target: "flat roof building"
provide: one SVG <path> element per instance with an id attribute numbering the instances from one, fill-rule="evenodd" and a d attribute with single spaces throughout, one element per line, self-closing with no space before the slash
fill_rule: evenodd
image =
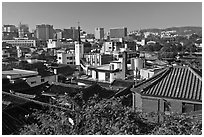
<path id="1" fill-rule="evenodd" d="M 35 47 L 36 45 L 36 41 L 34 40 L 30 40 L 27 38 L 17 38 L 13 40 L 2 40 L 2 42 L 8 43 L 14 46 L 27 47 Z"/>
<path id="2" fill-rule="evenodd" d="M 104 28 L 95 28 L 95 39 L 102 40 L 104 39 Z"/>

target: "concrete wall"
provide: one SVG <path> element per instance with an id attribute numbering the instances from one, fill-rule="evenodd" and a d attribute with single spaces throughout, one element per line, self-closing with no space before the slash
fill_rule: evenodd
<path id="1" fill-rule="evenodd" d="M 52 76 L 40 77 L 42 76 L 31 77 L 27 78 L 26 81 L 31 87 L 33 87 L 48 81 L 49 84 L 52 84 L 52 82 L 56 82 L 57 78 L 56 80 L 56 75 L 50 75 Z"/>
<path id="2" fill-rule="evenodd" d="M 60 64 L 75 64 L 75 55 L 72 53 L 58 53 L 57 56 L 57 62 Z"/>
<path id="3" fill-rule="evenodd" d="M 26 79 L 26 82 L 32 87 L 33 87 L 40 84 L 41 82 L 41 76 L 36 76 L 34 77 L 30 77 Z"/>
<path id="4" fill-rule="evenodd" d="M 113 42 L 105 42 L 103 45 L 102 50 L 103 52 L 102 53 L 113 51 Z"/>
<path id="5" fill-rule="evenodd" d="M 53 75 L 44 77 L 40 78 L 45 80 L 44 81 L 44 82 L 48 81 L 49 84 L 52 84 L 53 82 L 57 82 L 57 76 L 56 75 Z"/>
<path id="6" fill-rule="evenodd" d="M 94 70 L 92 70 L 91 73 L 93 79 L 96 79 L 96 71 Z"/>
<path id="7" fill-rule="evenodd" d="M 122 69 L 122 63 L 120 62 L 113 62 L 109 63 L 114 65 L 114 70 L 118 69 Z"/>
<path id="8" fill-rule="evenodd" d="M 75 63 L 76 65 L 80 65 L 80 60 L 83 56 L 84 52 L 84 45 L 83 44 L 75 43 Z"/>
<path id="9" fill-rule="evenodd" d="M 101 81 L 105 81 L 106 79 L 106 73 L 104 72 L 98 72 L 98 80 Z"/>
<path id="10" fill-rule="evenodd" d="M 119 72 L 111 73 L 110 74 L 110 82 L 112 82 L 116 79 L 122 79 L 123 73 L 122 75 L 122 71 Z"/>
<path id="11" fill-rule="evenodd" d="M 60 46 L 60 42 L 56 41 L 54 41 L 51 39 L 49 39 L 47 43 L 47 47 L 50 48 L 56 48 Z"/>
<path id="12" fill-rule="evenodd" d="M 154 71 L 151 71 L 147 69 L 141 69 L 140 71 L 140 75 L 142 79 L 147 79 L 151 77 L 155 74 Z"/>
<path id="13" fill-rule="evenodd" d="M 170 105 L 171 106 L 170 111 L 174 113 L 182 113 L 182 103 L 186 103 L 199 104 L 203 104 L 200 102 L 194 102 L 185 100 L 171 99 L 166 98 L 162 98 L 147 96 L 142 96 L 138 93 L 135 93 L 135 98 L 134 96 L 135 102 L 135 108 L 141 108 L 142 105 L 142 111 L 145 112 L 153 112 L 155 111 L 164 112 L 164 102 L 166 102 L 167 101 Z"/>
<path id="14" fill-rule="evenodd" d="M 135 107 L 136 111 L 142 111 L 142 98 L 140 94 L 139 93 L 135 93 L 134 96 L 133 100 L 134 102 L 133 103 Z"/>

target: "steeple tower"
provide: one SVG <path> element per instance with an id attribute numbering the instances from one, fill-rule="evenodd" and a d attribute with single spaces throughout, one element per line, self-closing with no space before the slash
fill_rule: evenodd
<path id="1" fill-rule="evenodd" d="M 80 26 L 78 21 L 78 40 L 79 41 L 75 42 L 75 65 L 77 65 L 80 73 L 81 71 L 81 66 L 79 65 L 81 65 L 80 61 L 82 57 L 83 59 L 84 50 L 84 46 L 82 42 L 81 43 L 80 32 Z"/>

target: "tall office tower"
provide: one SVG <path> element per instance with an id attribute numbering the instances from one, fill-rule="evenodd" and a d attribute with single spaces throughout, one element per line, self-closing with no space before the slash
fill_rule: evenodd
<path id="1" fill-rule="evenodd" d="M 24 36 L 28 36 L 29 34 L 29 28 L 27 24 L 21 24 L 21 21 L 18 28 L 18 34 L 19 38 L 23 38 Z"/>
<path id="2" fill-rule="evenodd" d="M 62 32 L 62 37 L 66 39 L 73 39 L 73 34 L 71 29 L 64 29 Z"/>
<path id="3" fill-rule="evenodd" d="M 62 38 L 69 39 L 73 39 L 71 40 L 77 41 L 78 39 L 79 34 L 77 29 L 75 27 L 71 27 L 68 29 L 64 29 L 62 32 Z"/>
<path id="4" fill-rule="evenodd" d="M 95 39 L 102 40 L 104 39 L 104 28 L 95 28 Z"/>
<path id="5" fill-rule="evenodd" d="M 80 33 L 75 27 L 71 27 L 72 35 L 72 39 L 76 41 L 77 40 L 79 39 L 79 33 Z"/>
<path id="6" fill-rule="evenodd" d="M 127 28 L 125 27 L 121 28 L 111 28 L 110 31 L 110 38 L 123 38 L 127 36 Z"/>
<path id="7" fill-rule="evenodd" d="M 43 24 L 41 25 L 36 25 L 36 35 L 37 39 L 42 40 L 44 40 L 53 39 L 54 35 L 54 32 L 53 25 Z"/>

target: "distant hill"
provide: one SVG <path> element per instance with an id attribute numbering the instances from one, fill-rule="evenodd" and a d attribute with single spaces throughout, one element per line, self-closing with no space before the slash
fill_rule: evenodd
<path id="1" fill-rule="evenodd" d="M 140 31 L 145 32 L 156 32 L 160 33 L 162 31 L 170 31 L 174 30 L 178 33 L 176 34 L 183 35 L 191 34 L 195 33 L 201 35 L 202 35 L 202 27 L 187 26 L 183 26 L 185 27 L 173 27 L 162 29 L 153 28 L 147 29 L 143 29 Z"/>
<path id="2" fill-rule="evenodd" d="M 196 27 L 190 26 L 187 26 L 183 27 L 173 27 L 164 29 L 167 31 L 170 30 L 176 30 L 178 34 L 183 35 L 197 33 L 198 34 L 202 34 L 202 27 Z"/>

